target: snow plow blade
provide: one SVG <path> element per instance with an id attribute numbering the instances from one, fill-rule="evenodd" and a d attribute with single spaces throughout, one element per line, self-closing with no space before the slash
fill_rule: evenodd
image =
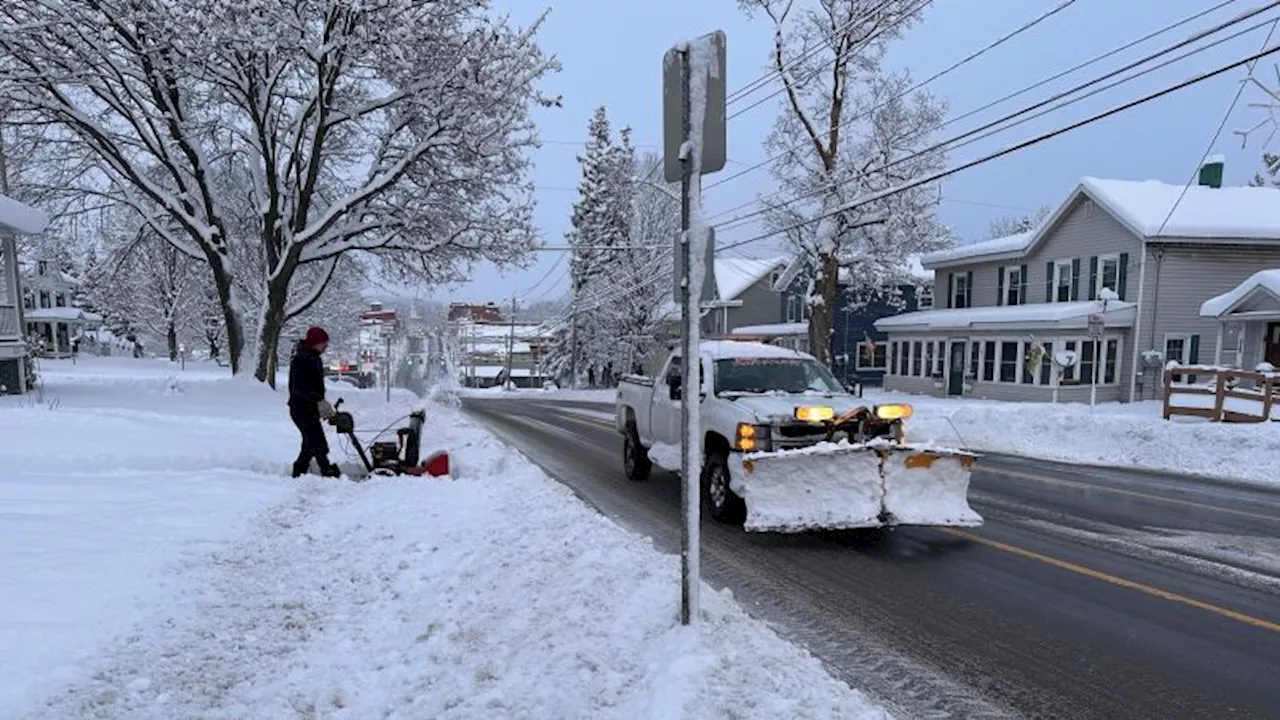
<path id="1" fill-rule="evenodd" d="M 795 450 L 744 455 L 731 481 L 734 491 L 744 500 L 748 511 L 743 529 L 754 532 L 801 532 L 813 530 L 836 530 L 905 525 L 976 527 L 984 521 L 969 505 L 967 498 L 971 469 L 978 455 L 957 450 L 905 445 L 879 441 L 865 444 L 826 444 Z"/>

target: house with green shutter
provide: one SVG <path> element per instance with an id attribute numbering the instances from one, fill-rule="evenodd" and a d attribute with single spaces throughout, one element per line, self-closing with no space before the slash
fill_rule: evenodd
<path id="1" fill-rule="evenodd" d="M 1202 304 L 1232 290 L 1262 268 L 1280 268 L 1280 189 L 1268 187 L 1222 187 L 1222 159 L 1214 156 L 1204 164 L 1194 185 L 1085 177 L 1058 208 L 1033 231 L 939 251 L 922 258 L 922 265 L 935 273 L 935 309 L 881 318 L 875 327 L 888 335 L 889 371 L 885 378 L 886 389 L 945 396 L 960 396 L 1019 401 L 1088 401 L 1095 388 L 1098 401 L 1127 401 L 1160 397 L 1162 368 L 1167 361 L 1232 364 L 1234 359 L 1263 356 L 1280 349 L 1239 348 L 1239 341 L 1267 335 L 1240 330 L 1237 338 L 1220 318 L 1201 316 Z"/>

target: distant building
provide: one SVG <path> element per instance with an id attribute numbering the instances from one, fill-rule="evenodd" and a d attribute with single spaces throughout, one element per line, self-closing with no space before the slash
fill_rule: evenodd
<path id="1" fill-rule="evenodd" d="M 502 323 L 506 322 L 500 307 L 492 302 L 481 305 L 464 303 L 450 303 L 447 322 Z"/>

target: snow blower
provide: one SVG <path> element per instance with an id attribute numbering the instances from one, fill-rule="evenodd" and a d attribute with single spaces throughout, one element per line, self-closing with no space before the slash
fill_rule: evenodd
<path id="1" fill-rule="evenodd" d="M 438 451 L 421 460 L 422 429 L 425 421 L 425 412 L 421 410 L 415 411 L 404 417 L 409 420 L 408 426 L 396 429 L 394 440 L 378 440 L 390 427 L 385 428 L 374 437 L 367 452 L 355 433 L 355 423 L 353 414 L 339 409 L 344 401 L 340 397 L 334 405 L 335 413 L 328 421 L 338 433 L 347 437 L 354 447 L 368 475 L 390 476 L 399 475 L 443 477 L 450 477 L 450 465 L 448 452 Z"/>

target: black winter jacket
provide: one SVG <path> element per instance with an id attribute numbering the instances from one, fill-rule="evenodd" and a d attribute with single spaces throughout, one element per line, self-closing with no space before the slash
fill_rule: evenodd
<path id="1" fill-rule="evenodd" d="M 312 347 L 299 343 L 291 360 L 288 385 L 289 393 L 288 405 L 292 408 L 319 412 L 317 404 L 325 398 L 324 375 L 323 363 L 320 354 Z"/>

